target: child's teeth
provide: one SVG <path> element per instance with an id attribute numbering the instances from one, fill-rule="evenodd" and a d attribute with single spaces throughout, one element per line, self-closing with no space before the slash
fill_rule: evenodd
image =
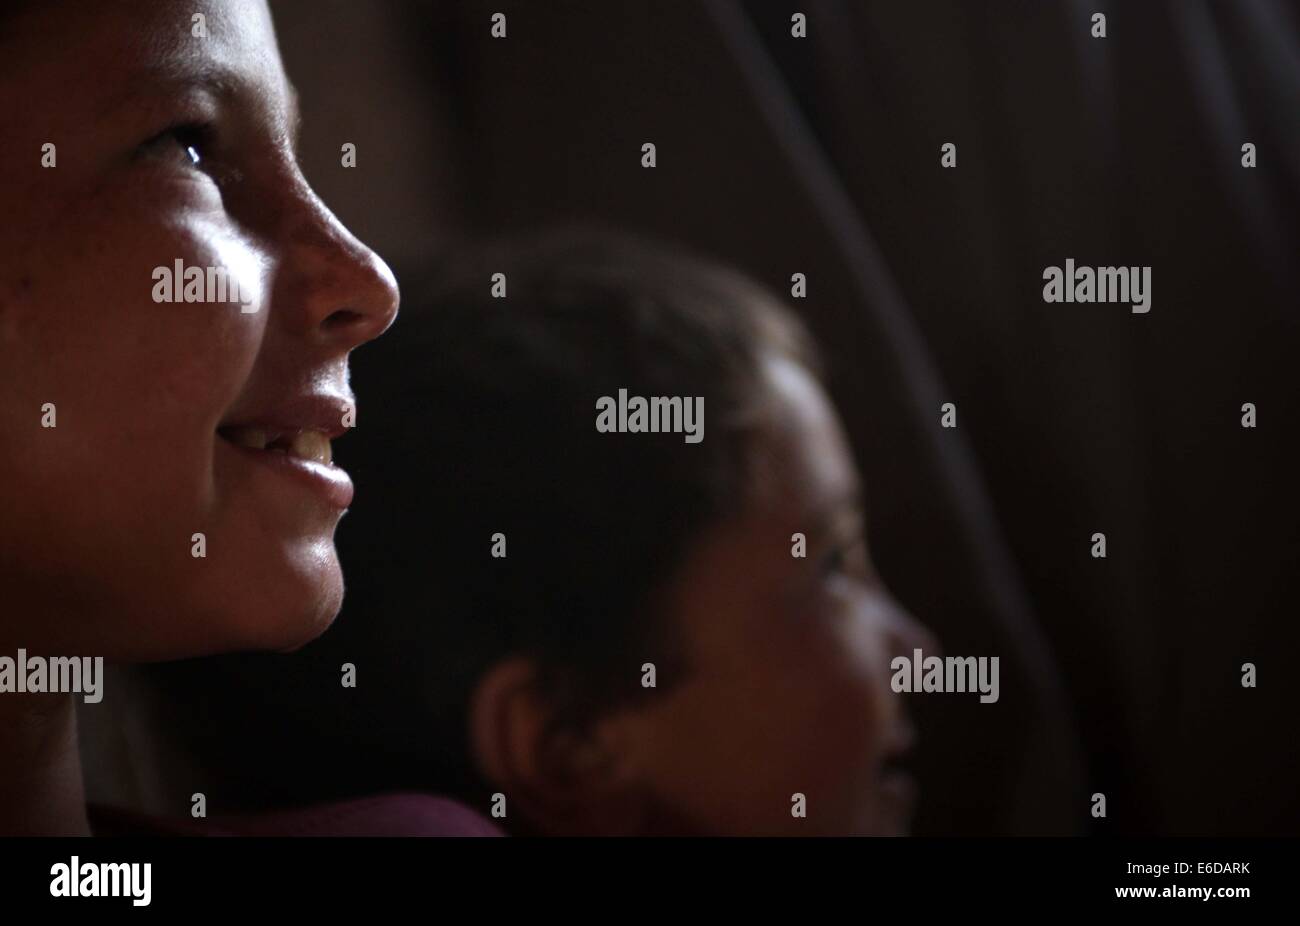
<path id="1" fill-rule="evenodd" d="M 234 443 L 240 446 L 261 450 L 266 448 L 268 441 L 267 429 L 256 427 L 235 428 L 228 432 L 229 439 Z"/>
<path id="2" fill-rule="evenodd" d="M 289 448 L 289 453 L 296 457 L 328 465 L 332 460 L 331 444 L 329 439 L 324 433 L 317 431 L 301 431 L 291 437 Z"/>

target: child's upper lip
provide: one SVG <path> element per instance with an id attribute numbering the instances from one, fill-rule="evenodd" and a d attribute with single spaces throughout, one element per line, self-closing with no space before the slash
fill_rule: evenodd
<path id="1" fill-rule="evenodd" d="M 917 739 L 915 729 L 909 721 L 903 721 L 895 725 L 887 742 L 884 750 L 887 760 L 896 760 L 911 751 Z"/>
<path id="2" fill-rule="evenodd" d="M 260 403 L 258 407 L 234 412 L 219 425 L 218 430 L 238 428 L 256 427 L 279 433 L 295 433 L 301 431 L 319 431 L 334 440 L 348 430 L 344 419 L 355 410 L 355 398 L 347 390 L 335 392 L 300 393 L 283 398 L 271 403 Z"/>

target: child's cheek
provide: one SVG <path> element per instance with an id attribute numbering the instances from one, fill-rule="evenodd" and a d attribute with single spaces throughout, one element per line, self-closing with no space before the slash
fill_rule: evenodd
<path id="1" fill-rule="evenodd" d="M 160 362 L 153 369 L 173 395 L 187 398 L 191 419 L 196 410 L 205 411 L 204 422 L 213 426 L 248 381 L 258 357 L 269 314 L 266 280 L 267 259 L 223 223 L 192 219 L 179 228 L 167 244 L 152 251 L 155 262 L 148 268 L 149 300 L 153 332 L 141 335 L 152 341 Z"/>
<path id="2" fill-rule="evenodd" d="M 886 726 L 892 719 L 892 709 L 896 696 L 890 687 L 890 648 L 886 617 L 874 595 L 853 592 L 838 599 L 835 625 L 839 639 L 840 667 L 855 702 L 861 706 L 864 721 L 873 731 Z"/>

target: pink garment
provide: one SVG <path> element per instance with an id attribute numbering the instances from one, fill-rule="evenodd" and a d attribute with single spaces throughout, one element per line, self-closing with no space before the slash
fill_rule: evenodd
<path id="1" fill-rule="evenodd" d="M 504 832 L 476 811 L 447 798 L 412 792 L 399 792 L 287 810 L 213 817 L 209 819 L 161 818 L 118 809 L 94 806 L 89 809 L 92 828 L 96 835 L 117 836 L 502 836 Z"/>

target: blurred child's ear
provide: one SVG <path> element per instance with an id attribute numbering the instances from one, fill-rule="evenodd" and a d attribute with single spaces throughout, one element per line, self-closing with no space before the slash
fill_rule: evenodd
<path id="1" fill-rule="evenodd" d="M 470 705 L 469 728 L 475 762 L 486 780 L 506 797 L 507 817 L 503 822 L 511 831 L 550 834 L 630 835 L 641 831 L 647 812 L 642 790 L 631 774 L 630 754 L 621 741 L 621 725 L 616 721 L 600 722 L 585 730 L 556 727 L 554 710 L 538 689 L 536 667 L 529 659 L 514 657 L 495 664 L 478 683 Z"/>

